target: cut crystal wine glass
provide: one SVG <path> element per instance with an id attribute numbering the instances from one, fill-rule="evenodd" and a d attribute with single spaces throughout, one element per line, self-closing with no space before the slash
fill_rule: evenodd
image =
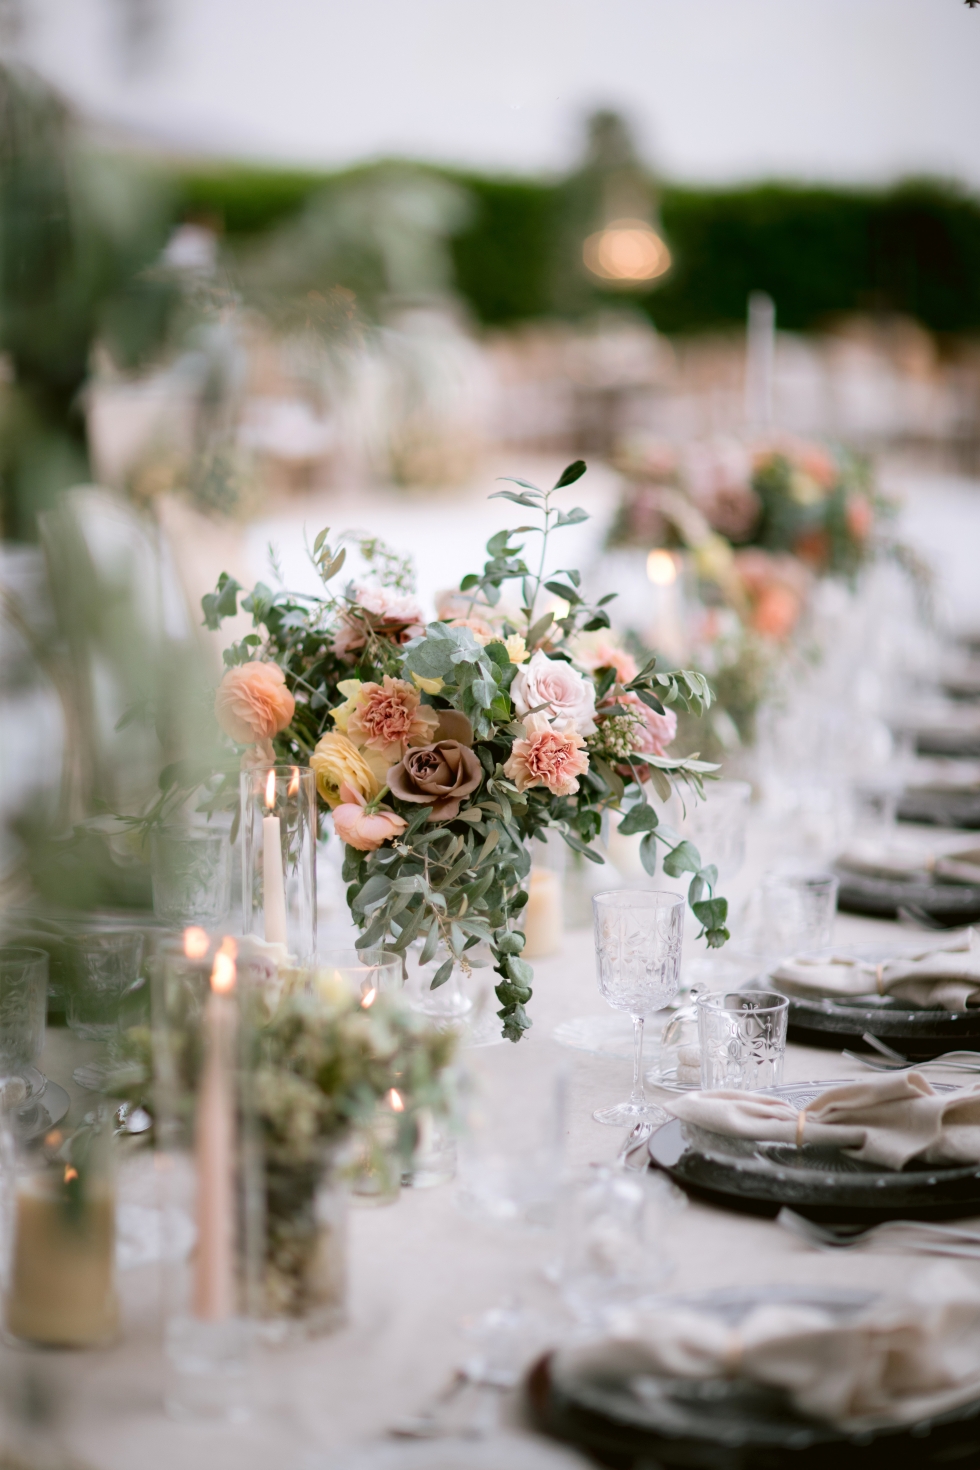
<path id="1" fill-rule="evenodd" d="M 596 894 L 593 900 L 597 976 L 599 991 L 614 1009 L 627 1012 L 633 1020 L 634 1044 L 633 1088 L 629 1101 L 594 1113 L 597 1122 L 613 1125 L 630 1125 L 643 1118 L 665 1122 L 667 1115 L 645 1097 L 643 1067 L 644 1017 L 666 1006 L 676 995 L 679 985 L 685 899 L 679 894 L 665 891 L 625 889 Z"/>

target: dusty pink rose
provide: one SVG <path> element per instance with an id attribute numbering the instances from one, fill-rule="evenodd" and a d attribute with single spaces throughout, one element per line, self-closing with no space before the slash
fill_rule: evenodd
<path id="1" fill-rule="evenodd" d="M 605 639 L 592 642 L 577 649 L 575 655 L 578 662 L 585 668 L 592 672 L 605 667 L 612 667 L 616 672 L 618 682 L 622 684 L 629 683 L 639 672 L 638 666 L 632 655 L 609 640 Z"/>
<path id="2" fill-rule="evenodd" d="M 628 708 L 638 716 L 640 721 L 633 734 L 634 747 L 639 753 L 660 756 L 666 755 L 666 748 L 677 735 L 677 717 L 675 712 L 668 708 L 662 715 L 650 708 L 634 693 L 626 693 L 618 698 L 617 703 Z"/>
<path id="3" fill-rule="evenodd" d="M 587 771 L 589 764 L 584 741 L 578 733 L 571 729 L 560 730 L 551 725 L 543 713 L 527 717 L 524 722 L 527 737 L 516 739 L 510 756 L 504 767 L 505 776 L 514 781 L 519 791 L 543 785 L 556 796 L 574 795 L 579 789 L 578 777 Z"/>
<path id="4" fill-rule="evenodd" d="M 214 708 L 217 720 L 225 733 L 240 744 L 258 743 L 269 740 L 290 725 L 295 709 L 295 700 L 285 685 L 284 674 L 277 664 L 269 662 L 254 661 L 228 669 L 217 689 Z"/>
<path id="5" fill-rule="evenodd" d="M 354 743 L 382 753 L 393 763 L 404 755 L 409 746 L 429 744 L 438 723 L 437 711 L 428 706 L 422 706 L 419 692 L 411 683 L 385 675 L 382 684 L 367 682 L 362 685 L 356 697 L 356 705 L 347 722 L 346 733 Z"/>
<path id="6" fill-rule="evenodd" d="M 402 644 L 424 632 L 424 616 L 420 605 L 413 596 L 396 592 L 392 589 L 368 584 L 354 583 L 349 591 L 354 601 L 349 611 L 345 613 L 332 641 L 332 649 L 339 657 L 348 657 L 364 647 L 370 630 L 397 644 Z"/>
<path id="7" fill-rule="evenodd" d="M 343 783 L 340 789 L 342 801 L 333 811 L 334 828 L 337 835 L 344 843 L 362 851 L 373 851 L 404 832 L 407 826 L 406 820 L 386 807 L 370 813 L 365 810 L 366 803 L 360 793 Z"/>
<path id="8" fill-rule="evenodd" d="M 557 729 L 572 729 L 583 735 L 595 733 L 595 686 L 568 663 L 558 659 L 551 659 L 539 649 L 513 679 L 510 695 L 521 718 L 542 706 L 548 707 L 540 712 L 547 715 Z"/>

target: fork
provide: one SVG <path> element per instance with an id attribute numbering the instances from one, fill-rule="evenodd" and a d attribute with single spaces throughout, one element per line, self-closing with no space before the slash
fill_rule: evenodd
<path id="1" fill-rule="evenodd" d="M 858 1062 L 872 1070 L 885 1072 L 918 1069 L 926 1067 L 941 1067 L 970 1074 L 980 1072 L 980 1051 L 958 1050 L 945 1053 L 933 1058 L 911 1061 L 889 1047 L 868 1032 L 861 1039 L 882 1054 L 873 1058 L 844 1049 L 842 1054 L 850 1060 Z"/>

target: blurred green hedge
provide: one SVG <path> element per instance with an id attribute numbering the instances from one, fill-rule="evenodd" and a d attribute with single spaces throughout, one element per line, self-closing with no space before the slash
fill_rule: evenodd
<path id="1" fill-rule="evenodd" d="M 857 311 L 905 312 L 940 333 L 972 332 L 980 328 L 980 201 L 955 184 L 923 178 L 876 190 L 770 184 L 724 189 L 663 188 L 661 198 L 663 224 L 674 258 L 674 268 L 658 289 L 635 298 L 664 332 L 681 333 L 744 322 L 748 292 L 766 289 L 775 299 L 781 327 L 810 330 L 837 313 Z M 472 220 L 452 241 L 458 287 L 480 322 L 495 325 L 572 312 L 558 293 L 556 263 L 570 243 L 562 238 L 564 184 L 442 171 L 468 189 L 475 203 Z M 253 234 L 300 210 L 310 195 L 354 177 L 239 167 L 182 172 L 177 181 L 185 215 L 217 217 L 232 237 Z M 592 304 L 622 300 L 622 294 L 594 290 Z"/>

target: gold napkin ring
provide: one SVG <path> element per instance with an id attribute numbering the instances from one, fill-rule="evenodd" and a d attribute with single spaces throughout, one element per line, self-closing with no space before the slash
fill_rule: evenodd
<path id="1" fill-rule="evenodd" d="M 807 1118 L 807 1113 L 805 1109 L 802 1109 L 797 1112 L 795 1145 L 798 1149 L 804 1145 L 804 1135 Z"/>

